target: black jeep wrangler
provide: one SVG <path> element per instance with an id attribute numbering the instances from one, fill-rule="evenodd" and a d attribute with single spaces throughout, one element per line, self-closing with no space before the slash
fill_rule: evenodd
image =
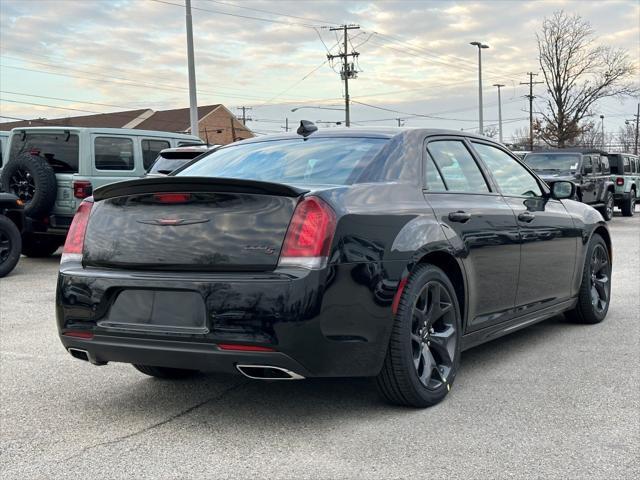
<path id="1" fill-rule="evenodd" d="M 613 219 L 615 185 L 610 176 L 610 168 L 607 153 L 596 149 L 561 149 L 563 150 L 545 151 L 528 153 L 523 161 L 531 168 L 544 180 L 551 183 L 560 180 L 567 180 L 576 184 L 576 199 L 592 206 L 599 210 L 606 221 Z"/>
<path id="2" fill-rule="evenodd" d="M 11 272 L 19 261 L 22 246 L 21 237 L 21 232 L 24 226 L 23 205 L 16 195 L 0 192 L 0 278 Z"/>

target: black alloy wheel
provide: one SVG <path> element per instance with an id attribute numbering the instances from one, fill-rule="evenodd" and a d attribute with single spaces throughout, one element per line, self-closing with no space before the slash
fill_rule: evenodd
<path id="1" fill-rule="evenodd" d="M 452 299 L 444 286 L 435 279 L 425 284 L 414 302 L 412 315 L 411 338 L 411 348 L 415 369 L 421 383 L 430 390 L 435 390 L 447 385 L 447 380 L 453 368 L 457 342 L 456 327 L 456 317 Z"/>
<path id="2" fill-rule="evenodd" d="M 29 171 L 18 167 L 9 178 L 9 185 L 10 191 L 26 204 L 30 202 L 34 198 L 36 186 L 34 178 Z"/>
<path id="3" fill-rule="evenodd" d="M 606 221 L 610 221 L 614 215 L 614 209 L 615 201 L 614 196 L 611 191 L 607 191 L 605 194 L 604 207 L 601 207 L 600 211 L 603 217 Z"/>
<path id="4" fill-rule="evenodd" d="M 415 267 L 409 277 L 400 297 L 394 317 L 387 351 L 382 368 L 376 379 L 376 384 L 381 395 L 390 403 L 398 405 L 422 408 L 434 405 L 443 400 L 450 390 L 455 378 L 459 364 L 462 324 L 461 315 L 455 288 L 446 273 L 441 269 L 433 265 L 424 263 Z"/>
<path id="5" fill-rule="evenodd" d="M 611 292 L 611 277 L 612 267 L 607 245 L 599 234 L 595 233 L 590 241 L 586 255 L 581 284 L 575 308 L 565 313 L 568 318 L 576 323 L 595 324 L 601 322 L 606 316 L 610 304 Z"/>
<path id="6" fill-rule="evenodd" d="M 597 244 L 593 250 L 590 262 L 590 284 L 591 302 L 595 311 L 600 315 L 607 310 L 610 298 L 610 272 L 608 255 L 603 245 Z"/>
<path id="7" fill-rule="evenodd" d="M 15 267 L 19 261 L 21 248 L 21 239 L 20 232 L 16 226 L 7 216 L 0 214 L 0 277 L 3 277 L 10 273 Z"/>

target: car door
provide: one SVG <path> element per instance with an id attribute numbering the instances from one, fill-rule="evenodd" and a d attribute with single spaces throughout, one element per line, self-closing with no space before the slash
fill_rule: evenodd
<path id="1" fill-rule="evenodd" d="M 504 198 L 513 210 L 517 220 L 521 241 L 521 249 L 518 288 L 515 304 L 518 309 L 530 311 L 552 304 L 570 297 L 580 231 L 574 227 L 573 221 L 561 201 L 550 198 L 536 177 L 525 167 L 505 150 L 494 144 L 473 140 L 472 145 L 482 161 L 487 167 Z"/>
<path id="2" fill-rule="evenodd" d="M 483 173 L 464 138 L 460 137 L 436 137 L 428 139 L 424 154 L 424 197 L 433 210 L 451 245 L 463 263 L 468 281 L 467 319 L 466 332 L 472 331 L 507 320 L 513 315 L 520 258 L 520 248 L 516 221 L 512 210 Z"/>

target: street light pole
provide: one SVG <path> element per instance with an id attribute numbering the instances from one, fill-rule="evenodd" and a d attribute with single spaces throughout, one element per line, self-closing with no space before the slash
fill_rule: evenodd
<path id="1" fill-rule="evenodd" d="M 193 35 L 191 8 L 191 0 L 186 0 L 185 4 L 186 8 L 186 22 L 187 44 L 188 68 L 189 89 L 190 109 L 190 118 L 191 134 L 199 137 L 198 118 L 195 71 Z"/>
<path id="2" fill-rule="evenodd" d="M 602 145 L 602 149 L 605 150 L 605 139 L 604 120 L 604 115 L 600 115 L 601 123 L 601 127 Z"/>
<path id="3" fill-rule="evenodd" d="M 499 132 L 499 142 L 502 143 L 503 141 L 503 128 L 502 119 L 501 98 L 501 87 L 502 87 L 506 86 L 502 84 L 494 84 L 493 86 L 497 87 L 498 95 L 498 110 Z"/>
<path id="4" fill-rule="evenodd" d="M 480 42 L 475 41 L 470 43 L 470 45 L 477 46 L 478 50 L 478 71 L 479 93 L 479 132 L 482 136 L 484 134 L 483 129 L 483 106 L 482 83 L 482 58 L 481 53 L 482 49 L 488 49 L 489 46 Z"/>

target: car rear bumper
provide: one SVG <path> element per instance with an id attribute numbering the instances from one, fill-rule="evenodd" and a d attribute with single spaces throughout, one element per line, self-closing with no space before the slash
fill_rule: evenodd
<path id="1" fill-rule="evenodd" d="M 393 320 L 391 305 L 402 267 L 400 263 L 392 262 L 388 265 L 370 263 L 333 266 L 322 270 L 291 269 L 261 273 L 142 272 L 63 266 L 58 279 L 56 310 L 60 338 L 66 349 L 75 348 L 87 352 L 88 359 L 94 363 L 119 362 L 209 371 L 234 372 L 239 364 L 268 365 L 289 370 L 304 377 L 351 376 L 372 376 L 379 372 L 385 356 Z M 202 327 L 183 330 L 155 325 L 150 330 L 139 324 L 132 326 L 125 323 L 141 315 L 135 303 L 128 303 L 126 309 L 113 307 L 122 291 L 155 291 L 164 296 L 173 292 L 194 292 L 203 299 L 206 318 Z M 270 348 L 274 351 L 256 352 L 221 350 L 220 344 Z M 83 331 L 90 339 L 67 336 Z M 120 318 L 113 319 L 115 310 Z"/>

